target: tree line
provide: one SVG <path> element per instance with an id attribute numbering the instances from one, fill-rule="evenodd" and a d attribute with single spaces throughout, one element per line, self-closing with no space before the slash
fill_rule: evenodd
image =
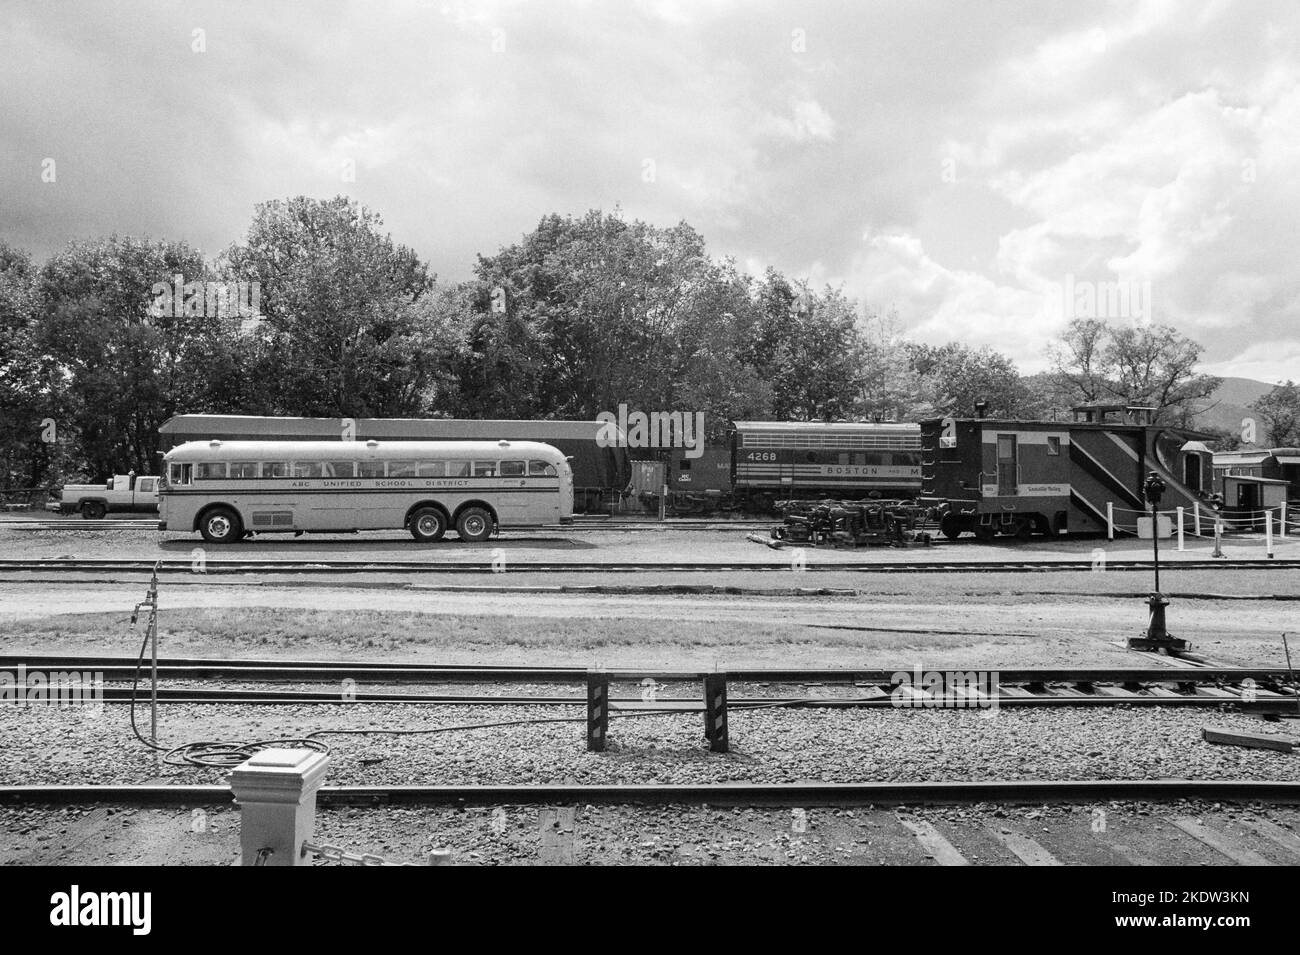
<path id="1" fill-rule="evenodd" d="M 818 289 L 771 269 L 756 277 L 709 255 L 703 237 L 685 222 L 665 229 L 597 210 L 578 216 L 548 215 L 520 241 L 478 258 L 467 282 L 441 283 L 425 261 L 385 232 L 380 216 L 350 200 L 297 198 L 259 204 L 244 238 L 211 260 L 184 241 L 112 236 L 73 243 L 39 265 L 23 250 L 0 244 L 0 478 L 6 487 L 35 487 L 57 481 L 156 470 L 160 424 L 179 412 L 348 417 L 593 418 L 624 403 L 633 409 L 703 411 L 714 441 L 734 419 L 901 421 L 972 410 L 985 401 L 992 416 L 1059 417 L 1084 400 L 1155 404 L 1166 419 L 1188 424 L 1219 382 L 1194 370 L 1202 349 L 1170 328 L 1075 321 L 1053 350 L 1051 372 L 1026 377 L 1000 352 L 953 342 L 938 347 L 907 340 L 894 315 L 865 309 L 834 287 Z"/>

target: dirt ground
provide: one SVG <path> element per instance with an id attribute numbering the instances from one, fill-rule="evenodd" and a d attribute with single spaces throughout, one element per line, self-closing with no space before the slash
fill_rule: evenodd
<path id="1" fill-rule="evenodd" d="M 1300 811 L 1262 806 L 1242 808 L 1196 803 L 1165 805 L 1117 803 L 1095 806 L 878 809 L 874 808 L 735 808 L 700 806 L 628 807 L 619 806 L 414 808 L 322 808 L 318 814 L 314 842 L 378 855 L 395 864 L 422 864 L 431 849 L 447 850 L 454 865 L 954 865 L 1294 865 L 1300 862 Z M 146 809 L 118 806 L 66 809 L 0 809 L 0 855 L 11 865 L 111 865 L 134 864 L 235 865 L 239 860 L 239 813 L 232 805 Z"/>

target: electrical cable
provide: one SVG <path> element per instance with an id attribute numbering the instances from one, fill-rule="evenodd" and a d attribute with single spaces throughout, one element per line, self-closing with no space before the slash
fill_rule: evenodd
<path id="1" fill-rule="evenodd" d="M 194 741 L 174 747 L 163 746 L 144 737 L 137 726 L 135 711 L 140 677 L 150 634 L 147 626 L 134 671 L 130 701 L 130 724 L 135 737 L 149 749 L 163 753 L 163 760 L 167 765 L 225 768 L 234 768 L 261 750 L 275 747 L 309 749 L 328 755 L 332 749 L 318 737 L 332 735 L 427 735 L 495 728 L 566 723 L 586 723 L 586 717 L 535 718 L 413 729 L 384 729 L 380 728 L 317 730 L 303 737 L 245 742 L 223 741 Z M 770 703 L 730 703 L 729 710 L 745 710 L 787 708 L 822 700 L 811 697 Z M 700 709 L 660 709 L 629 712 L 610 712 L 610 718 L 623 719 L 666 715 L 697 714 Z"/>

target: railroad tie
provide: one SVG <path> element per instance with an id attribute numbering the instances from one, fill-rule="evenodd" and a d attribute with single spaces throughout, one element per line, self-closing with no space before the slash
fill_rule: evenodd
<path id="1" fill-rule="evenodd" d="M 1258 866 L 1273 866 L 1275 863 L 1256 852 L 1242 845 L 1231 836 L 1211 828 L 1196 820 L 1189 817 L 1178 817 L 1168 820 L 1176 827 L 1193 838 L 1231 860 L 1237 865 Z"/>
<path id="2" fill-rule="evenodd" d="M 1064 864 L 1053 856 L 1049 851 L 1036 841 L 1015 831 L 1004 831 L 992 825 L 986 825 L 984 829 L 1027 866 L 1060 866 Z"/>
<path id="3" fill-rule="evenodd" d="M 951 842 L 931 824 L 918 818 L 898 815 L 899 822 L 912 833 L 927 855 L 939 866 L 967 866 L 971 864 Z"/>

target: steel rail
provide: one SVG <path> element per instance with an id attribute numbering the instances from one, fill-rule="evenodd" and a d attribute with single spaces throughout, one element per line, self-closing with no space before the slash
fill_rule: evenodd
<path id="1" fill-rule="evenodd" d="M 524 666 L 512 665 L 388 663 L 377 662 L 240 660 L 160 657 L 158 674 L 173 679 L 221 679 L 281 682 L 320 682 L 347 679 L 395 683 L 421 682 L 489 682 L 584 683 L 590 670 L 580 666 Z M 926 664 L 922 672 L 997 674 L 1000 685 L 1052 684 L 1237 683 L 1250 679 L 1260 683 L 1286 683 L 1290 672 L 1284 667 L 1202 665 L 1145 667 L 978 667 Z M 911 677 L 916 668 L 730 668 L 719 670 L 731 683 L 847 683 L 892 686 L 899 672 Z M 0 671 L 13 669 L 103 672 L 105 680 L 129 678 L 135 673 L 136 658 L 93 655 L 0 654 Z M 638 682 L 646 678 L 662 683 L 680 682 L 699 683 L 708 671 L 647 668 L 608 668 L 598 671 L 611 682 Z"/>
<path id="2" fill-rule="evenodd" d="M 151 572 L 157 564 L 160 572 L 215 575 L 227 573 L 257 574 L 407 573 L 502 574 L 501 566 L 489 561 L 464 561 L 353 559 L 247 559 L 205 558 L 201 571 L 195 570 L 194 562 L 188 558 L 64 558 L 0 559 L 0 571 L 23 572 Z M 1090 560 L 922 561 L 860 561 L 806 562 L 798 572 L 937 573 L 1034 573 L 1095 571 Z M 711 562 L 674 561 L 670 562 L 506 561 L 509 573 L 604 573 L 671 572 L 709 573 L 726 572 L 795 572 L 790 562 L 715 561 Z M 1199 570 L 1300 569 L 1300 559 L 1267 559 L 1246 558 L 1214 560 L 1191 559 L 1164 562 L 1167 570 Z M 1154 567 L 1150 560 L 1107 560 L 1106 571 L 1148 571 Z"/>
<path id="3" fill-rule="evenodd" d="M 262 706 L 267 705 L 317 706 L 404 705 L 485 707 L 492 708 L 568 706 L 586 708 L 584 696 L 510 696 L 374 693 L 358 692 L 345 698 L 338 692 L 326 693 L 274 690 L 158 688 L 157 699 L 160 705 Z M 1027 696 L 996 695 L 997 708 L 1105 708 L 1135 706 L 1211 708 L 1230 705 L 1240 712 L 1263 714 L 1296 714 L 1297 704 L 1295 695 L 1257 694 L 1251 700 L 1242 695 L 1221 696 L 1196 694 L 1152 695 L 1133 690 L 1095 695 L 1060 693 L 1050 688 Z M 779 697 L 731 696 L 728 705 L 734 716 L 748 709 L 890 709 L 987 710 L 990 705 L 986 697 L 959 705 L 941 702 L 931 706 L 922 702 L 904 703 L 886 695 L 854 697 Z M 610 714 L 644 710 L 701 713 L 705 710 L 701 700 L 672 697 L 647 703 L 638 698 L 610 698 Z M 105 704 L 126 704 L 132 699 L 129 687 L 105 688 L 102 699 Z M 147 699 L 143 692 L 137 693 L 137 705 Z"/>
<path id="4" fill-rule="evenodd" d="M 808 806 L 813 805 L 879 806 L 984 803 L 1010 805 L 1116 801 L 1167 802 L 1190 799 L 1300 805 L 1300 782 L 1271 780 L 1153 779 L 1084 780 L 949 780 L 912 782 L 805 783 L 733 783 L 678 785 L 413 785 L 323 786 L 317 793 L 318 806 L 436 805 L 467 806 L 573 803 L 586 805 L 675 804 Z M 183 807 L 229 805 L 233 798 L 229 787 L 218 785 L 184 785 L 37 784 L 0 786 L 0 805 L 111 805 Z"/>

